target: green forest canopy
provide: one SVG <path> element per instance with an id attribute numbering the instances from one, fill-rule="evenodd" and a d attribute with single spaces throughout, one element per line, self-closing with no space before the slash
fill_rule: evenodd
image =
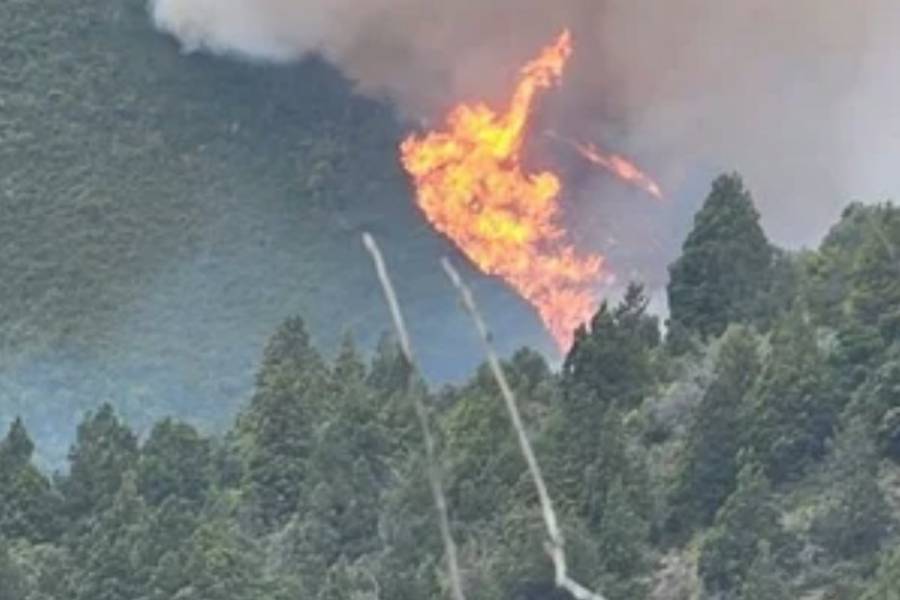
<path id="1" fill-rule="evenodd" d="M 719 233 L 707 223 L 756 212 L 737 175 L 718 178 L 673 273 L 670 302 L 689 297 L 663 337 L 637 284 L 617 306 L 603 304 L 589 325 L 581 329 L 560 373 L 552 371 L 538 353 L 523 348 L 504 364 L 523 409 L 563 519 L 574 576 L 613 599 L 766 598 L 801 597 L 891 599 L 897 588 L 897 523 L 900 513 L 900 335 L 893 325 L 900 289 L 890 285 L 897 265 L 892 248 L 900 242 L 900 207 L 851 205 L 816 252 L 784 253 L 735 228 L 755 229 L 755 217 L 736 221 Z M 384 598 L 417 600 L 443 597 L 446 586 L 439 540 L 409 394 L 423 394 L 436 420 L 453 532 L 459 544 L 466 589 L 473 598 L 506 599 L 565 598 L 554 590 L 535 498 L 491 376 L 483 367 L 465 383 L 435 391 L 406 383 L 407 370 L 388 340 L 366 362 L 348 338 L 332 361 L 318 353 L 301 318 L 291 318 L 268 341 L 250 400 L 226 435 L 209 438 L 179 420 L 161 419 L 141 441 L 108 404 L 84 418 L 64 472 L 51 478 L 31 464 L 34 446 L 23 423 L 14 421 L 0 450 L 0 599 L 132 599 Z M 726 263 L 755 253 L 768 257 L 765 268 L 707 271 L 707 278 L 680 278 L 714 255 Z M 733 293 L 733 288 L 758 291 L 751 299 Z"/>

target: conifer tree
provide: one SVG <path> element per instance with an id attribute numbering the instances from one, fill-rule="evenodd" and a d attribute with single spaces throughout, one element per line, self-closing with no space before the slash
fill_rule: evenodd
<path id="1" fill-rule="evenodd" d="M 233 523 L 213 520 L 203 524 L 195 531 L 187 545 L 185 568 L 188 575 L 187 583 L 173 596 L 179 600 L 255 600 L 272 597 L 272 581 L 265 573 L 262 553 L 256 545 L 238 531 Z"/>
<path id="2" fill-rule="evenodd" d="M 845 425 L 836 438 L 825 470 L 829 484 L 823 502 L 825 509 L 812 523 L 812 538 L 837 559 L 853 559 L 863 555 L 870 555 L 879 549 L 891 526 L 890 510 L 878 484 L 879 462 L 871 427 L 861 418 L 853 418 Z"/>
<path id="3" fill-rule="evenodd" d="M 675 531 L 684 531 L 696 525 L 708 526 L 723 502 L 734 490 L 738 468 L 738 453 L 747 440 L 745 434 L 749 397 L 760 368 L 757 343 L 752 332 L 741 326 L 726 332 L 717 360 L 713 379 L 694 412 L 669 502 L 673 512 L 669 524 Z"/>
<path id="4" fill-rule="evenodd" d="M 120 422 L 109 404 L 105 404 L 94 414 L 89 415 L 78 427 L 76 441 L 69 453 L 70 470 L 68 476 L 61 482 L 67 516 L 75 520 L 98 514 L 108 508 L 122 486 L 124 474 L 135 466 L 138 454 L 137 440 L 129 428 Z"/>
<path id="5" fill-rule="evenodd" d="M 848 410 L 863 419 L 874 429 L 877 436 L 879 451 L 884 455 L 900 463 L 900 346 L 897 349 L 887 355 L 887 360 L 867 378 L 866 383 L 861 386 Z"/>
<path id="6" fill-rule="evenodd" d="M 754 411 L 751 430 L 752 445 L 757 458 L 762 462 L 770 479 L 775 483 L 798 478 L 812 461 L 820 459 L 825 453 L 827 439 L 832 433 L 841 409 L 841 398 L 835 393 L 825 359 L 817 344 L 815 332 L 800 313 L 795 312 L 783 319 L 772 336 L 771 351 L 767 357 L 754 394 Z"/>
<path id="7" fill-rule="evenodd" d="M 713 594 L 738 590 L 745 580 L 748 571 L 758 555 L 760 541 L 773 540 L 779 532 L 778 515 L 772 504 L 770 485 L 763 472 L 757 465 L 749 461 L 739 472 L 736 491 L 730 496 L 717 515 L 712 529 L 708 532 L 700 548 L 698 571 L 706 589 Z"/>
<path id="8" fill-rule="evenodd" d="M 722 335 L 729 323 L 750 322 L 758 317 L 759 304 L 770 286 L 775 254 L 759 223 L 760 216 L 753 204 L 752 199 L 738 174 L 720 176 L 714 183 L 703 207 L 695 217 L 693 228 L 683 245 L 681 257 L 670 267 L 670 280 L 668 292 L 671 321 L 704 337 Z"/>
<path id="9" fill-rule="evenodd" d="M 603 591 L 612 599 L 628 600 L 645 597 L 647 591 L 645 578 L 648 574 L 650 565 L 647 559 L 649 524 L 645 516 L 639 513 L 632 496 L 633 490 L 628 489 L 620 476 L 611 484 L 606 498 L 598 535 L 598 546 L 603 572 Z"/>
<path id="10" fill-rule="evenodd" d="M 873 208 L 868 214 L 869 233 L 861 243 L 854 267 L 850 297 L 852 315 L 857 321 L 878 331 L 887 344 L 900 340 L 900 208 L 888 204 Z"/>
<path id="11" fill-rule="evenodd" d="M 583 412 L 583 417 L 595 422 L 608 405 L 614 404 L 622 408 L 631 409 L 638 405 L 653 382 L 653 371 L 649 353 L 660 341 L 657 319 L 646 314 L 648 302 L 641 286 L 632 284 L 629 288 L 622 302 L 614 308 L 604 302 L 587 327 L 579 328 L 562 369 L 563 377 L 564 401 L 576 412 Z"/>
<path id="12" fill-rule="evenodd" d="M 81 567 L 80 576 L 75 587 L 74 600 L 120 600 L 126 598 L 138 597 L 143 586 L 144 570 L 138 559 L 144 523 L 147 516 L 145 503 L 138 493 L 134 473 L 129 470 L 121 475 L 122 484 L 105 511 L 90 523 L 90 527 L 78 541 L 75 552 Z"/>
<path id="13" fill-rule="evenodd" d="M 211 449 L 208 440 L 203 439 L 193 427 L 184 423 L 179 423 L 167 418 L 155 425 L 140 451 L 140 458 L 137 468 L 139 490 L 147 502 L 153 506 L 158 506 L 170 497 L 183 499 L 199 507 L 205 499 L 210 487 Z"/>
<path id="14" fill-rule="evenodd" d="M 328 375 L 324 363 L 311 345 L 302 320 L 297 318 L 286 321 L 276 332 L 265 349 L 263 364 L 257 378 L 256 389 L 248 408 L 238 419 L 238 441 L 245 465 L 243 479 L 260 526 L 268 530 L 284 525 L 296 509 L 306 476 L 306 463 L 313 448 L 313 432 L 322 415 L 324 400 L 327 394 Z"/>
<path id="15" fill-rule="evenodd" d="M 16 418 L 11 425 L 6 437 L 0 444 L 0 537 L 5 537 L 9 539 L 24 538 L 34 542 L 45 541 L 53 537 L 57 533 L 59 501 L 49 481 L 31 462 L 34 446 L 21 419 Z"/>

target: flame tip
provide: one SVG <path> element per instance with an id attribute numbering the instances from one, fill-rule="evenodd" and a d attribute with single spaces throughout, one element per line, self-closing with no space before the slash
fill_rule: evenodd
<path id="1" fill-rule="evenodd" d="M 566 27 L 554 41 L 523 67 L 507 111 L 499 113 L 482 103 L 460 104 L 449 112 L 443 129 L 408 136 L 400 145 L 401 163 L 415 183 L 417 205 L 437 231 L 451 239 L 474 264 L 486 274 L 499 276 L 534 306 L 563 355 L 571 345 L 574 330 L 593 315 L 597 305 L 596 288 L 609 276 L 602 254 L 580 253 L 565 238 L 566 232 L 561 224 L 559 201 L 563 183 L 553 171 L 528 172 L 520 158 L 536 95 L 557 83 L 572 52 L 572 32 Z M 579 144 L 548 129 L 545 134 L 578 148 Z M 610 154 L 609 165 L 632 165 L 622 157 Z M 652 180 L 637 180 L 652 194 Z M 450 264 L 446 256 L 441 263 Z"/>

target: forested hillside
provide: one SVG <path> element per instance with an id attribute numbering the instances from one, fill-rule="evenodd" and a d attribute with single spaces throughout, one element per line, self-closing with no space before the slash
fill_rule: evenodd
<path id="1" fill-rule="evenodd" d="M 900 208 L 890 204 L 850 206 L 816 252 L 786 253 L 767 242 L 749 193 L 737 175 L 717 178 L 670 273 L 671 319 L 664 335 L 638 284 L 616 305 L 604 305 L 582 330 L 558 373 L 538 353 L 523 348 L 505 364 L 562 516 L 574 576 L 614 600 L 715 598 L 750 600 L 793 598 L 891 600 L 900 588 L 900 281 Z M 24 424 L 15 421 L 0 448 L 0 600 L 248 600 L 289 598 L 417 600 L 448 597 L 441 546 L 410 394 L 422 395 L 435 419 L 451 519 L 469 599 L 536 600 L 567 598 L 554 589 L 535 495 L 490 372 L 482 367 L 464 384 L 434 390 L 420 382 L 408 387 L 409 370 L 388 340 L 368 362 L 348 338 L 332 361 L 322 357 L 301 318 L 289 318 L 274 332 L 264 350 L 252 397 L 226 435 L 210 438 L 178 420 L 160 420 L 143 441 L 109 405 L 93 412 L 80 424 L 66 473 L 50 477 L 33 466 L 34 445 Z M 387 311 L 379 306 L 376 317 L 386 323 Z"/>
<path id="2" fill-rule="evenodd" d="M 144 0 L 3 0 L 0 7 L 0 422 L 4 427 L 20 413 L 38 440 L 41 459 L 59 465 L 83 412 L 110 401 L 143 434 L 161 415 L 176 415 L 208 428 L 225 428 L 251 390 L 255 363 L 269 333 L 287 316 L 301 312 L 324 353 L 333 354 L 345 329 L 353 331 L 363 348 L 372 347 L 385 326 L 368 291 L 375 282 L 358 238 L 362 229 L 371 230 L 399 258 L 401 292 L 416 300 L 407 307 L 412 316 L 447 314 L 447 319 L 414 319 L 418 335 L 449 341 L 422 349 L 428 372 L 441 378 L 460 377 L 474 366 L 474 348 L 434 262 L 451 249 L 419 218 L 395 154 L 403 130 L 389 105 L 358 96 L 334 68 L 314 57 L 292 66 L 271 66 L 180 54 L 175 43 L 152 29 Z M 510 291 L 485 279 L 494 323 L 510 342 L 547 343 L 536 318 Z"/>

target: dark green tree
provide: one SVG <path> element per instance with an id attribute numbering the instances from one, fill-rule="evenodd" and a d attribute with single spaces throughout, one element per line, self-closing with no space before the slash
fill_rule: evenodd
<path id="1" fill-rule="evenodd" d="M 876 432 L 880 452 L 896 461 L 900 461 L 900 353 L 898 348 L 887 354 L 886 359 L 881 366 L 868 376 L 864 385 L 859 388 L 848 410 L 868 423 Z"/>
<path id="2" fill-rule="evenodd" d="M 452 406 L 442 420 L 448 466 L 448 495 L 458 518 L 474 523 L 497 518 L 497 513 L 511 502 L 516 502 L 523 496 L 532 497 L 530 483 L 525 477 L 526 466 L 517 446 L 513 427 L 496 383 L 487 367 L 483 365 L 471 381 L 450 394 L 449 402 Z M 533 406 L 535 387 L 529 377 L 527 360 L 524 371 L 512 361 L 504 364 L 504 369 L 523 409 Z"/>
<path id="3" fill-rule="evenodd" d="M 287 528 L 281 544 L 281 562 L 300 573 L 305 593 L 312 597 L 333 592 L 334 576 L 343 573 L 365 555 L 377 549 L 382 493 L 393 477 L 388 463 L 393 447 L 382 425 L 380 400 L 385 398 L 368 387 L 365 367 L 349 338 L 344 343 L 329 373 L 322 392 L 323 409 L 311 439 L 311 449 L 304 461 L 304 484 L 299 493 L 294 515 Z"/>
<path id="4" fill-rule="evenodd" d="M 78 427 L 76 441 L 69 453 L 70 471 L 61 483 L 66 514 L 71 519 L 78 520 L 91 515 L 97 515 L 108 508 L 122 486 L 124 473 L 134 467 L 138 456 L 137 440 L 131 430 L 119 421 L 110 405 L 105 403 L 95 414 L 89 414 Z"/>
<path id="5" fill-rule="evenodd" d="M 771 339 L 771 350 L 766 358 L 754 396 L 753 416 L 750 433 L 753 449 L 772 482 L 778 483 L 800 477 L 811 462 L 824 456 L 827 441 L 833 430 L 842 407 L 840 397 L 835 393 L 824 356 L 818 346 L 814 329 L 806 322 L 802 314 L 795 312 L 781 321 Z"/>
<path id="6" fill-rule="evenodd" d="M 190 541 L 193 534 L 202 521 L 197 512 L 195 501 L 170 494 L 156 509 L 151 507 L 140 526 L 139 540 L 132 552 L 136 568 L 140 571 L 139 575 L 150 600 L 163 600 L 174 597 L 179 590 L 189 585 L 190 575 L 187 569 Z"/>
<path id="7" fill-rule="evenodd" d="M 730 592 L 739 590 L 758 555 L 760 541 L 774 540 L 779 533 L 778 514 L 772 503 L 770 485 L 761 468 L 749 462 L 740 471 L 736 490 L 727 500 L 717 515 L 714 524 L 705 537 L 700 548 L 698 571 L 705 588 L 712 593 Z"/>
<path id="8" fill-rule="evenodd" d="M 669 516 L 669 526 L 674 532 L 687 531 L 694 526 L 708 526 L 725 500 L 734 490 L 738 468 L 738 453 L 746 441 L 747 403 L 761 367 L 756 338 L 749 329 L 736 327 L 729 330 L 724 337 L 717 359 L 713 379 L 696 408 L 687 434 L 685 447 L 679 461 L 676 477 L 668 500 L 673 513 Z"/>
<path id="9" fill-rule="evenodd" d="M 853 289 L 852 281 L 854 267 L 862 244 L 872 233 L 872 220 L 871 207 L 858 203 L 852 203 L 843 211 L 840 221 L 829 230 L 817 252 L 807 255 L 803 261 L 804 269 L 805 302 L 809 307 L 817 323 L 836 324 L 846 317 L 849 291 Z"/>
<path id="10" fill-rule="evenodd" d="M 314 350 L 301 320 L 295 318 L 285 322 L 273 336 L 266 348 L 262 367 L 257 377 L 256 391 L 247 410 L 240 416 L 238 426 L 238 445 L 244 461 L 243 486 L 247 491 L 260 525 L 267 529 L 285 524 L 296 509 L 306 475 L 306 462 L 313 448 L 313 432 L 320 418 L 327 392 L 328 372 L 318 353 Z"/>
<path id="11" fill-rule="evenodd" d="M 211 449 L 209 441 L 201 437 L 192 426 L 167 418 L 154 426 L 147 440 L 141 448 L 139 462 L 137 468 L 139 491 L 150 505 L 158 506 L 171 497 L 183 499 L 197 506 L 201 505 L 209 492 L 211 481 Z"/>
<path id="12" fill-rule="evenodd" d="M 639 513 L 640 507 L 634 503 L 634 488 L 629 489 L 620 476 L 610 485 L 605 502 L 597 537 L 597 542 L 602 570 L 603 592 L 610 598 L 616 600 L 631 600 L 645 597 L 647 593 L 647 577 L 650 571 L 648 552 L 649 523 L 645 515 Z"/>
<path id="13" fill-rule="evenodd" d="M 630 445 L 624 426 L 622 413 L 613 407 L 600 416 L 596 424 L 580 423 L 553 414 L 540 444 L 540 455 L 550 475 L 553 492 L 559 503 L 581 521 L 592 535 L 599 536 L 611 523 L 606 514 L 611 499 L 615 499 L 621 507 L 626 505 L 642 523 L 635 531 L 632 544 L 645 544 L 648 540 L 643 535 L 650 532 L 648 524 L 654 520 L 654 504 L 650 490 L 650 482 L 644 455 Z M 613 493 L 615 484 L 621 487 Z M 628 501 L 619 502 L 624 495 Z"/>
<path id="14" fill-rule="evenodd" d="M 712 190 L 694 221 L 694 225 L 683 246 L 681 257 L 671 266 L 668 293 L 671 321 L 704 337 L 722 335 L 730 322 L 752 322 L 759 317 L 760 303 L 770 290 L 775 253 L 760 225 L 760 217 L 740 177 L 734 174 L 721 176 L 712 184 Z"/>
<path id="15" fill-rule="evenodd" d="M 862 419 L 854 418 L 847 423 L 836 437 L 825 471 L 828 479 L 827 493 L 824 497 L 825 508 L 812 523 L 811 538 L 836 559 L 854 559 L 864 555 L 871 555 L 879 549 L 891 526 L 890 509 L 878 484 L 879 461 L 871 427 Z"/>
<path id="16" fill-rule="evenodd" d="M 5 439 L 0 444 L 0 468 L 5 469 L 16 469 L 30 463 L 34 449 L 34 445 L 28 434 L 23 422 L 20 418 L 16 418 L 12 423 Z"/>
<path id="17" fill-rule="evenodd" d="M 407 388 L 411 374 L 409 366 L 402 356 L 399 347 L 393 338 L 385 335 L 380 338 L 371 362 L 367 379 L 369 386 L 378 392 L 387 395 L 404 392 Z"/>
<path id="18" fill-rule="evenodd" d="M 869 233 L 862 242 L 854 266 L 850 296 L 850 313 L 857 321 L 878 331 L 887 344 L 900 339 L 900 208 L 888 204 L 875 207 L 869 212 Z"/>
<path id="19" fill-rule="evenodd" d="M 65 547 L 48 543 L 34 544 L 24 544 L 20 542 L 15 548 L 17 560 L 23 567 L 23 573 L 27 583 L 28 593 L 19 597 L 25 600 L 55 600 L 70 599 L 74 597 L 73 580 L 77 574 L 78 570 L 72 560 L 71 552 Z M 1 574 L 0 581 L 5 581 Z"/>
<path id="20" fill-rule="evenodd" d="M 654 383 L 654 373 L 650 353 L 661 341 L 657 319 L 647 314 L 648 300 L 640 285 L 631 284 L 622 302 L 614 308 L 604 302 L 587 327 L 581 327 L 576 331 L 572 347 L 566 357 L 562 368 L 564 399 L 568 413 L 578 420 L 585 419 L 590 423 L 597 423 L 607 406 L 614 404 L 623 409 L 630 409 L 637 406 Z"/>
<path id="21" fill-rule="evenodd" d="M 140 553 L 138 549 L 142 541 L 143 527 L 147 514 L 145 505 L 137 490 L 134 473 L 128 470 L 120 476 L 122 482 L 109 507 L 89 523 L 89 529 L 74 544 L 75 556 L 81 567 L 74 588 L 74 600 L 120 600 L 124 598 L 139 598 L 143 587 L 143 575 L 145 571 L 139 561 Z"/>
<path id="22" fill-rule="evenodd" d="M 900 229 L 900 209 L 890 204 L 868 206 L 856 203 L 846 209 L 841 220 L 827 235 L 818 252 L 808 257 L 805 263 L 805 301 L 817 323 L 838 330 L 840 344 L 836 358 L 841 372 L 843 388 L 851 392 L 863 381 L 868 373 L 875 368 L 884 349 L 897 339 L 900 325 L 900 311 L 896 308 L 900 302 Z"/>
<path id="23" fill-rule="evenodd" d="M 398 464 L 399 475 L 393 485 L 383 494 L 380 533 L 384 540 L 384 551 L 379 561 L 378 580 L 382 588 L 382 597 L 400 600 L 419 600 L 440 595 L 439 581 L 446 571 L 443 555 L 443 547 L 435 520 L 433 504 L 426 471 L 427 466 L 421 451 L 409 454 L 405 462 Z"/>
<path id="24" fill-rule="evenodd" d="M 31 462 L 34 446 L 21 420 L 17 418 L 12 424 L 6 437 L 0 444 L 0 537 L 5 537 L 9 539 L 24 538 L 34 542 L 45 541 L 55 536 L 58 530 L 58 515 L 59 501 L 49 481 Z"/>
<path id="25" fill-rule="evenodd" d="M 255 600 L 272 597 L 272 580 L 265 574 L 262 552 L 254 542 L 240 533 L 232 522 L 214 520 L 203 524 L 194 533 L 186 546 L 185 564 L 186 582 L 172 597 L 181 600 Z"/>

